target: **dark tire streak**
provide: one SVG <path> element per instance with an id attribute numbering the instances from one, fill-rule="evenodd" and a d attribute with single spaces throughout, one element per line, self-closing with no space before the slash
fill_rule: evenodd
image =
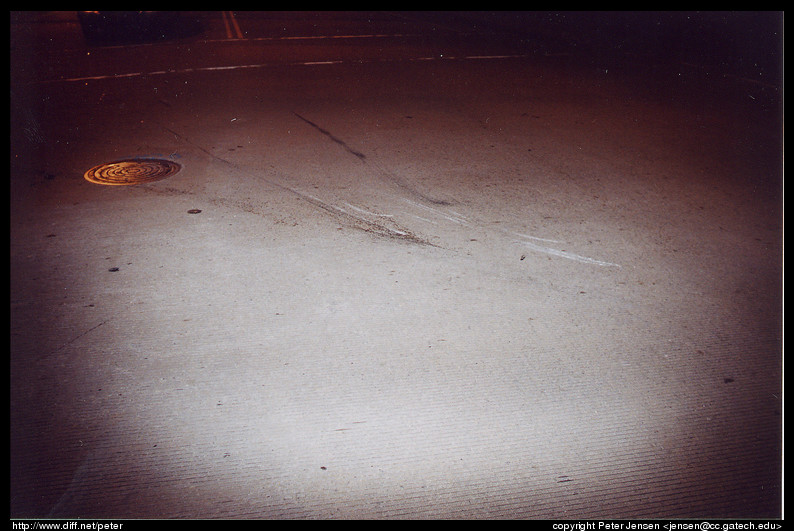
<path id="1" fill-rule="evenodd" d="M 239 172 L 247 174 L 274 187 L 292 194 L 351 226 L 377 236 L 422 245 L 437 246 L 426 240 L 413 234 L 406 230 L 395 230 L 372 221 L 355 216 L 338 207 L 327 203 L 261 175 L 242 168 L 233 162 L 212 153 L 203 147 L 194 143 L 179 133 L 163 125 L 163 129 L 172 134 L 180 140 L 196 148 L 215 160 L 231 167 Z M 221 201 L 225 204 L 229 201 Z"/>

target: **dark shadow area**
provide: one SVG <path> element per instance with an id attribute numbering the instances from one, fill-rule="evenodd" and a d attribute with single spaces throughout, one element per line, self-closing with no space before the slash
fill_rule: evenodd
<path id="1" fill-rule="evenodd" d="M 613 65 L 625 64 L 637 61 L 672 64 L 684 63 L 718 69 L 723 73 L 742 76 L 772 84 L 780 84 L 782 73 L 782 47 L 783 13 L 773 11 L 660 11 L 498 11 L 472 13 L 466 12 L 423 14 L 441 24 L 450 17 L 466 20 L 474 33 L 513 41 L 525 51 L 541 55 L 567 53 L 582 61 Z"/>
<path id="2" fill-rule="evenodd" d="M 192 37 L 203 33 L 204 28 L 201 20 L 183 12 L 153 12 L 131 11 L 115 11 L 111 12 L 78 12 L 78 16 L 82 30 L 88 44 L 94 46 L 101 46 L 135 44 L 176 40 Z"/>

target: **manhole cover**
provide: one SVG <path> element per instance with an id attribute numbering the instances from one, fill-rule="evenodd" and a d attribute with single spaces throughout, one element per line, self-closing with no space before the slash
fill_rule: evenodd
<path id="1" fill-rule="evenodd" d="M 132 185 L 152 182 L 164 179 L 178 172 L 182 167 L 178 164 L 169 160 L 155 159 L 127 159 L 97 166 L 91 169 L 84 174 L 85 179 L 93 183 L 108 185 Z"/>

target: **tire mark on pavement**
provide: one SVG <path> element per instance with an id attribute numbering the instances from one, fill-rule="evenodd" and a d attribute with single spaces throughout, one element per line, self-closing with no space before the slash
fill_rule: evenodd
<path id="1" fill-rule="evenodd" d="M 558 240 L 543 238 L 515 232 L 503 229 L 494 229 L 507 235 L 516 236 L 522 239 L 521 243 L 531 250 L 542 253 L 584 263 L 596 265 L 604 267 L 621 267 L 619 264 L 595 259 L 570 252 L 538 244 L 528 240 L 552 243 L 564 243 Z M 447 212 L 406 199 L 404 200 L 413 206 L 457 224 L 469 227 L 484 227 L 485 223 L 470 220 L 469 218 L 453 210 Z"/>
<path id="2" fill-rule="evenodd" d="M 230 161 L 214 154 L 175 131 L 163 125 L 163 129 L 173 134 L 184 142 L 193 146 L 217 161 L 230 166 L 237 171 L 248 174 L 274 187 L 290 193 L 356 228 L 377 236 L 423 245 L 438 246 L 406 229 L 397 224 L 393 215 L 370 212 L 346 202 L 348 208 L 363 215 L 358 215 L 314 196 L 287 186 L 281 183 L 245 169 Z M 415 207 L 451 222 L 468 227 L 485 227 L 483 223 L 474 221 L 453 210 L 445 212 L 435 206 L 451 206 L 451 202 L 434 200 L 412 189 L 378 166 L 379 171 L 402 189 L 434 206 L 429 206 L 407 198 L 402 199 Z M 553 240 L 502 230 L 501 232 L 522 238 L 522 244 L 531 250 L 542 253 L 584 263 L 606 267 L 621 267 L 620 265 L 537 244 L 526 240 L 554 243 L 563 243 L 557 240 Z M 366 156 L 350 148 L 347 144 L 316 124 L 293 112 L 299 118 L 333 140 L 365 163 Z M 378 221 L 367 219 L 364 215 L 378 217 Z"/>
<path id="3" fill-rule="evenodd" d="M 576 261 L 601 266 L 621 267 L 619 264 L 598 260 L 566 251 L 538 245 L 530 242 L 522 242 L 524 246 L 528 247 L 530 249 L 535 251 Z"/>
<path id="4" fill-rule="evenodd" d="M 309 120 L 297 113 L 293 111 L 293 114 L 298 118 L 314 128 L 334 142 L 342 146 L 347 151 L 361 160 L 365 160 L 366 156 L 362 153 L 354 150 L 346 143 L 315 123 Z"/>
<path id="5" fill-rule="evenodd" d="M 323 201 L 315 197 L 305 193 L 295 192 L 305 200 L 336 217 L 341 218 L 351 224 L 355 227 L 371 234 L 428 246 L 439 247 L 429 241 L 414 234 L 410 231 L 401 227 L 392 228 L 380 223 L 366 219 L 362 217 L 351 214 L 342 208 Z"/>
<path id="6" fill-rule="evenodd" d="M 170 128 L 161 125 L 162 128 L 172 134 L 180 140 L 194 147 L 207 155 L 212 159 L 229 166 L 238 172 L 246 174 L 276 188 L 294 195 L 314 206 L 342 220 L 350 226 L 374 235 L 417 244 L 439 247 L 429 241 L 414 234 L 410 231 L 399 227 L 393 228 L 381 223 L 369 220 L 363 217 L 352 214 L 341 208 L 304 192 L 295 189 L 255 172 L 246 169 L 229 160 L 219 156 L 190 140 L 186 137 Z M 223 204 L 235 204 L 231 199 L 215 199 Z M 245 210 L 253 213 L 253 209 L 245 208 Z M 391 225 L 398 225 L 392 220 Z M 345 146 L 344 142 L 338 141 Z M 380 216 L 386 218 L 390 216 Z"/>
<path id="7" fill-rule="evenodd" d="M 433 198 L 424 194 L 407 184 L 404 180 L 388 171 L 379 164 L 368 159 L 365 154 L 353 149 L 345 142 L 317 124 L 311 121 L 299 114 L 293 111 L 295 116 L 315 129 L 336 143 L 340 145 L 347 151 L 355 156 L 365 164 L 369 163 L 373 165 L 378 172 L 380 177 L 390 182 L 409 194 L 429 204 L 445 206 L 454 204 L 447 200 Z"/>

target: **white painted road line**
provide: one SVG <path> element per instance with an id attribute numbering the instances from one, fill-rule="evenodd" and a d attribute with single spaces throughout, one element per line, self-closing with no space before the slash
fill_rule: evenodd
<path id="1" fill-rule="evenodd" d="M 366 63 L 392 62 L 396 60 L 370 60 L 355 59 L 347 60 L 300 61 L 281 64 L 276 62 L 272 63 L 243 64 L 239 65 L 216 66 L 136 72 L 65 78 L 33 81 L 32 84 L 46 84 L 62 82 L 76 82 L 138 77 L 173 74 L 197 73 L 204 72 L 243 69 L 267 68 L 277 66 L 316 66 L 346 64 L 353 64 L 358 65 Z M 431 57 L 414 58 L 396 59 L 397 62 L 403 61 L 410 62 L 442 60 L 482 60 L 482 57 L 467 57 L 453 58 Z M 526 55 L 517 55 L 513 56 L 501 56 L 491 58 L 496 60 L 507 58 L 518 59 L 529 57 Z M 230 40 L 241 40 L 235 38 Z"/>

